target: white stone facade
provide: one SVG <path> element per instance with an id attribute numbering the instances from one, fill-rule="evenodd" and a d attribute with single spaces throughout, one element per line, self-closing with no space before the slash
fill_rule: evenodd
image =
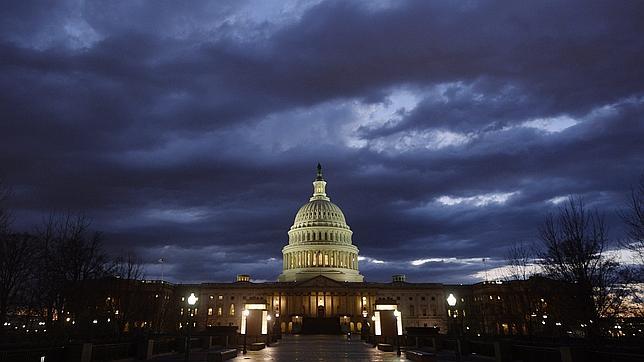
<path id="1" fill-rule="evenodd" d="M 346 221 L 343 213 L 339 207 L 331 202 L 326 193 L 326 182 L 323 178 L 320 165 L 318 165 L 318 173 L 313 185 L 313 194 L 308 203 L 302 206 L 297 213 L 293 224 L 288 233 L 290 242 L 283 249 L 283 271 L 277 280 L 281 282 L 293 282 L 311 279 L 317 276 L 324 276 L 340 282 L 362 282 L 364 278 L 358 272 L 358 248 L 352 244 L 352 232 Z"/>

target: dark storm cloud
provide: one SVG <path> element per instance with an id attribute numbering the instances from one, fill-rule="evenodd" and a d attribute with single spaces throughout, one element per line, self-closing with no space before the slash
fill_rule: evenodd
<path id="1" fill-rule="evenodd" d="M 636 2 L 482 2 L 476 3 L 412 2 L 205 2 L 54 2 L 46 6 L 22 1 L 2 9 L 0 27 L 0 171 L 16 191 L 12 202 L 19 227 L 28 228 L 50 210 L 76 209 L 88 214 L 105 234 L 109 250 L 135 249 L 144 256 L 151 276 L 161 275 L 156 259 L 166 258 L 165 275 L 174 280 L 230 280 L 235 273 L 250 272 L 257 279 L 273 280 L 280 271 L 282 246 L 297 208 L 308 199 L 315 162 L 323 162 L 332 200 L 342 206 L 363 256 L 362 269 L 369 280 L 385 280 L 393 273 L 408 273 L 411 280 L 458 282 L 474 280 L 473 274 L 483 269 L 482 258 L 489 258 L 489 267 L 498 266 L 507 247 L 519 239 L 533 241 L 537 223 L 563 195 L 580 194 L 594 207 L 607 211 L 614 235 L 620 235 L 614 212 L 643 167 L 644 61 L 644 7 Z"/>

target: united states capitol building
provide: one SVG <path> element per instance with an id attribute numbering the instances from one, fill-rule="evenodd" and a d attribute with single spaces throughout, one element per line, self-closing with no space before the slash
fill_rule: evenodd
<path id="1" fill-rule="evenodd" d="M 496 333 L 519 333 L 524 327 L 512 315 L 505 295 L 513 293 L 495 282 L 486 282 L 473 285 L 447 285 L 439 283 L 408 283 L 404 275 L 395 275 L 390 282 L 369 282 L 360 274 L 359 249 L 353 242 L 353 233 L 340 207 L 333 203 L 326 191 L 327 181 L 323 178 L 322 167 L 318 165 L 312 196 L 296 213 L 293 224 L 288 231 L 288 244 L 283 247 L 283 269 L 276 282 L 253 283 L 249 275 L 238 275 L 234 282 L 224 283 L 181 284 L 173 286 L 168 292 L 176 303 L 169 313 L 176 316 L 172 323 L 179 328 L 189 313 L 197 330 L 217 326 L 238 326 L 242 312 L 249 303 L 265 303 L 279 329 L 284 333 L 295 333 L 309 330 L 320 320 L 330 321 L 343 331 L 361 331 L 369 321 L 378 302 L 394 303 L 401 312 L 404 327 L 432 327 L 444 333 L 451 322 L 458 318 L 460 329 Z M 199 305 L 190 310 L 184 301 L 191 292 L 199 298 Z M 447 299 L 451 293 L 457 305 L 448 306 Z M 473 313 L 487 318 L 474 320 L 468 313 Z"/>

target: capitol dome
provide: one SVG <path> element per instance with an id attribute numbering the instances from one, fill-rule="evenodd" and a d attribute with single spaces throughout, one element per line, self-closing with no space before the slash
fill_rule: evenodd
<path id="1" fill-rule="evenodd" d="M 363 276 L 358 273 L 358 248 L 352 244 L 352 232 L 341 209 L 330 200 L 326 193 L 326 182 L 323 177 L 321 165 L 318 164 L 317 176 L 313 183 L 313 194 L 309 201 L 300 208 L 288 233 L 289 237 L 288 245 L 283 248 L 283 273 L 279 276 L 278 281 L 298 281 L 305 280 L 321 275 L 336 280 L 346 282 L 362 282 Z"/>

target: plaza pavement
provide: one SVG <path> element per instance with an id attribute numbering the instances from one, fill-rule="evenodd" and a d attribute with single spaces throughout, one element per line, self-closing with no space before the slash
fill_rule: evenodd
<path id="1" fill-rule="evenodd" d="M 398 357 L 395 352 L 382 352 L 361 341 L 358 335 L 350 342 L 342 335 L 284 335 L 280 341 L 260 351 L 249 351 L 245 356 L 240 352 L 237 357 L 229 361 L 239 362 L 254 361 L 356 361 L 390 362 L 407 361 L 403 351 L 402 356 Z M 183 361 L 183 355 L 176 354 L 152 359 L 156 362 L 178 362 Z M 453 351 L 441 351 L 438 356 L 438 361 L 455 361 L 456 359 Z M 191 354 L 190 362 L 201 361 L 206 361 L 206 355 L 204 351 L 195 350 Z M 468 356 L 460 360 L 463 362 L 490 361 L 476 356 Z"/>

